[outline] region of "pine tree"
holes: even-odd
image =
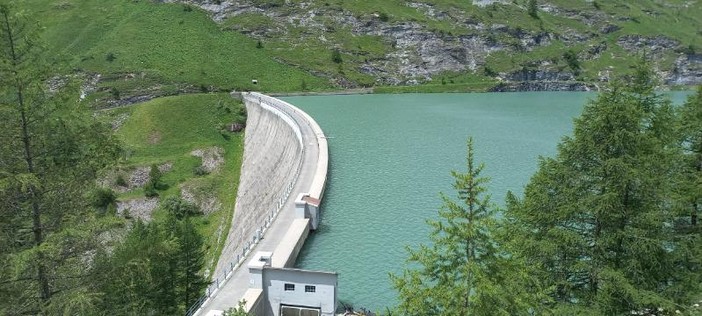
[[[428,223],[433,229],[430,236],[432,246],[422,245],[416,251],[408,248],[410,265],[419,265],[418,269],[406,268],[402,275],[391,275],[394,287],[398,290],[400,303],[398,309],[401,315],[521,315],[536,310],[540,291],[515,261],[507,260],[508,256],[501,251],[493,236],[495,228],[495,208],[486,192],[487,178],[481,176],[483,165],[476,165],[474,161],[472,139],[468,140],[467,173],[452,172],[455,182],[453,186],[457,192],[458,201],[442,194],[443,205],[439,211],[440,220],[429,220]]]
[[[96,292],[105,293],[101,309],[118,315],[129,314],[143,314],[172,315],[182,313],[198,299],[208,283],[201,273],[204,265],[203,237],[197,231],[188,216],[180,219],[170,212],[164,221],[145,223],[137,221],[124,240],[111,255],[103,252],[94,268],[95,274]]]
[[[180,225],[180,229],[178,233],[179,246],[178,253],[178,263],[180,272],[178,281],[179,295],[179,301],[187,308],[191,306],[201,296],[204,289],[208,284],[201,272],[204,266],[204,252],[203,248],[204,242],[201,234],[199,234],[189,218],[185,218]]]
[[[678,115],[680,119],[680,124],[679,133],[681,142],[681,146],[684,150],[683,167],[683,172],[684,176],[682,186],[684,190],[685,208],[689,217],[689,226],[694,227],[698,226],[700,213],[702,212],[702,86],[699,86],[696,94],[690,96],[687,101],[680,109]]]
[[[98,234],[101,227],[97,226],[92,208],[84,195],[93,187],[96,172],[114,160],[118,152],[118,148],[107,127],[95,122],[88,111],[74,101],[77,97],[70,85],[53,92],[46,92],[46,82],[51,75],[36,34],[37,26],[6,4],[0,4],[0,124],[3,128],[0,138],[0,216],[0,271],[0,314],[35,314],[71,310],[96,298],[88,295],[85,273],[90,252],[99,247],[94,234]]]
[[[673,112],[669,101],[654,92],[655,80],[646,64],[638,65],[629,85],[617,81],[586,106],[581,117],[576,119],[573,136],[564,138],[555,158],[542,158],[537,172],[526,187],[523,201],[510,195],[506,217],[510,227],[511,249],[531,264],[544,267],[538,276],[554,289],[551,294],[561,311],[588,310],[607,315],[619,314],[651,308],[672,308],[679,298],[669,293],[679,282],[680,266],[675,252],[686,247],[676,241],[672,227],[673,215],[671,193],[675,157]]]

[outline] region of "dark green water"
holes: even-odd
[[[427,242],[429,229],[424,220],[436,217],[440,204],[439,191],[454,196],[450,170],[465,170],[466,138],[473,136],[477,160],[485,163],[484,174],[493,180],[488,184],[494,202],[502,206],[507,190],[520,194],[537,166],[539,156],[554,156],[559,139],[572,131],[572,118],[578,116],[587,100],[596,96],[592,93],[556,92],[534,93],[362,95],[342,96],[290,97],[285,100],[301,108],[315,118],[329,139],[330,165],[328,186],[324,197],[321,227],[308,239],[297,263],[300,268],[339,272],[339,300],[378,311],[395,304],[396,294],[391,288],[387,273],[402,271],[406,257],[405,247]],[[672,96],[676,104],[683,101],[685,93],[677,93]]]

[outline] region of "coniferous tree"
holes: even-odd
[[[204,265],[203,239],[187,216],[181,219],[177,218],[174,213],[170,212],[163,222],[144,223],[137,221],[125,239],[115,250],[112,255],[103,253],[95,266],[97,291],[105,294],[101,309],[117,314],[146,314],[169,315],[182,313],[199,298],[208,283],[201,273]]]
[[[682,173],[683,171],[683,180],[682,185],[684,200],[684,208],[688,216],[689,220],[688,224],[692,227],[697,227],[702,210],[702,86],[700,86],[695,94],[689,97],[687,101],[679,110],[680,125],[679,132],[682,147],[684,151]]]
[[[405,269],[402,275],[391,275],[394,287],[398,290],[400,303],[398,307],[399,313],[403,315],[522,315],[539,310],[538,302],[542,299],[537,283],[529,277],[528,271],[515,260],[508,260],[508,255],[501,251],[494,238],[496,209],[486,192],[487,178],[481,176],[483,165],[476,165],[474,161],[472,139],[468,142],[467,173],[451,172],[455,180],[454,186],[457,192],[458,201],[442,194],[443,205],[439,211],[440,220],[428,220],[429,225],[433,228],[430,237],[432,245],[421,245],[416,251],[408,248],[409,256],[408,263],[420,267]]]
[[[669,309],[685,298],[670,294],[680,283],[680,275],[687,273],[679,263],[677,252],[683,251],[687,246],[677,242],[672,226],[674,215],[671,196],[672,181],[675,177],[674,161],[675,157],[673,112],[670,102],[654,91],[654,77],[645,64],[638,66],[628,85],[620,81],[614,83],[586,106],[581,117],[576,119],[573,137],[563,138],[555,158],[541,158],[539,169],[527,186],[522,201],[510,194],[506,216],[509,226],[510,249],[529,263],[543,267],[539,275],[554,290],[551,294],[556,302],[557,313],[590,312],[609,315],[660,308]]]
[[[100,245],[95,237],[102,229],[85,194],[93,187],[96,172],[114,160],[118,152],[118,147],[106,126],[96,123],[82,104],[76,103],[77,98],[70,84],[55,91],[47,91],[47,80],[54,75],[49,73],[50,68],[43,58],[44,52],[38,42],[37,27],[22,14],[15,12],[8,4],[0,4],[0,124],[3,128],[0,138],[0,259],[0,314],[70,313],[94,303],[98,299],[87,291],[86,275],[92,252]]]
[[[191,306],[201,296],[204,289],[208,283],[202,273],[204,265],[204,253],[203,246],[204,242],[201,234],[198,233],[189,218],[185,218],[180,224],[178,236],[179,241],[178,258],[180,273],[178,280],[179,296],[179,301],[187,308]]]

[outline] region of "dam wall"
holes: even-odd
[[[297,179],[303,160],[304,149],[299,125],[292,117],[268,102],[260,102],[265,98],[271,98],[263,95],[256,96],[248,95],[243,98],[247,111],[247,122],[245,132],[244,153],[234,215],[217,267],[213,276],[220,277],[232,266],[231,262],[241,260],[257,241],[261,238],[264,231],[280,210]]]
[[[291,268],[311,229],[315,229],[319,219],[319,208],[326,184],[328,163],[328,151],[327,140],[318,124],[307,114],[289,103],[258,93],[242,93],[241,98],[247,107],[247,125],[245,130],[244,153],[234,214],[229,232],[210,285],[203,296],[187,311],[185,315],[219,315],[222,311],[234,306],[243,298],[247,300],[247,309],[255,315],[263,294],[259,289],[250,288],[250,276],[245,264],[253,250],[273,253],[272,268]]]

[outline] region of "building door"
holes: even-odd
[[[294,306],[281,305],[281,309],[280,316],[320,316],[321,312],[321,308],[314,308]]]

